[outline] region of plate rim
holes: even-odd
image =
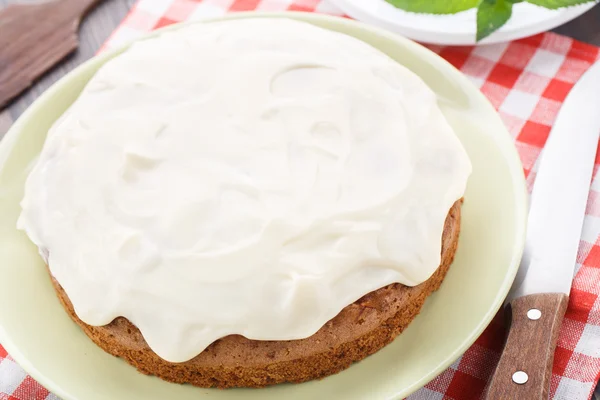
[[[462,87],[467,86],[478,98],[478,103],[494,113],[497,123],[503,127],[505,135],[494,135],[493,140],[500,153],[506,160],[512,183],[516,208],[515,239],[513,255],[500,289],[487,312],[480,322],[454,351],[420,379],[392,395],[388,400],[403,398],[420,389],[446,369],[471,346],[489,324],[503,303],[517,272],[525,244],[528,196],[523,168],[517,151],[510,135],[491,103],[464,74],[447,61],[426,47],[410,39],[381,28],[358,21],[337,16],[297,11],[269,12],[248,11],[231,13],[213,18],[176,23],[145,34],[87,60],[62,77],[38,97],[15,122],[0,141],[0,174],[4,169],[4,165],[18,138],[23,125],[43,109],[52,97],[80,75],[98,63],[102,64],[126,50],[135,42],[157,36],[165,32],[178,29],[191,24],[208,23],[244,18],[288,18],[308,22],[330,21],[347,26],[356,26],[360,29],[367,30],[408,47],[417,55],[434,62],[437,70],[441,64],[451,71]],[[0,343],[17,363],[33,378],[51,392],[64,400],[80,400],[73,397],[58,384],[44,376],[15,345],[0,323]]]
[[[390,30],[413,40],[433,45],[453,46],[451,45],[466,46],[492,44],[512,41],[535,35],[555,28],[580,16],[598,4],[597,2],[564,8],[556,16],[525,26],[508,29],[504,26],[480,42],[474,40],[475,30],[471,33],[467,34],[452,32],[437,32],[433,30],[421,30],[402,25],[401,23],[395,24],[366,12],[347,0],[328,0],[336,7],[352,18],[359,20]],[[439,18],[448,18],[452,16],[440,15]]]

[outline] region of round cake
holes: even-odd
[[[435,93],[414,73],[361,40],[306,23],[285,19],[250,18],[184,26],[138,42],[102,65],[72,105],[50,129],[40,156],[27,179],[18,225],[39,248],[61,301],[70,315],[99,347],[137,367],[140,371],[174,382],[210,387],[259,387],[282,382],[301,382],[335,373],[383,347],[402,331],[418,313],[427,297],[440,286],[455,254],[460,227],[460,209],[471,167],[467,154],[439,108]]]

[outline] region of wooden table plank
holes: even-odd
[[[600,46],[600,6],[596,6],[576,19],[553,30],[554,32],[571,37],[580,41]]]

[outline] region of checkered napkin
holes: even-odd
[[[567,94],[574,84],[593,62],[600,58],[600,49],[556,34],[546,33],[513,42],[477,47],[429,47],[470,77],[497,109],[514,139],[524,167],[529,187],[533,184],[536,173],[536,161],[544,145],[558,111]],[[600,373],[600,175],[596,175],[600,161],[600,155],[596,162],[569,305],[561,331],[555,356],[551,386],[551,398],[565,400],[583,400],[590,399]],[[121,25],[112,35],[102,49],[112,48],[152,30],[175,22],[219,16],[227,12],[252,10],[273,11],[292,10],[343,15],[325,0],[139,0]],[[439,399],[472,400],[481,398],[491,374],[499,358],[504,335],[502,319],[497,317],[471,348],[449,368],[422,389],[410,396],[408,400],[430,400]],[[22,370],[0,345],[0,400],[57,399]]]

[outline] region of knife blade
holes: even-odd
[[[524,254],[518,272],[507,301],[530,294],[560,292],[568,294],[570,290],[581,233],[600,129],[600,63],[596,63],[580,80],[568,95],[558,115],[541,156],[531,197]]]
[[[531,197],[525,248],[517,276],[506,300],[507,308],[510,312],[510,326],[504,350],[489,386],[486,398],[490,400],[511,399],[547,399],[555,349],[561,324],[566,310],[573,277],[600,132],[600,61],[587,71],[569,93],[558,115],[539,160],[538,170]]]

